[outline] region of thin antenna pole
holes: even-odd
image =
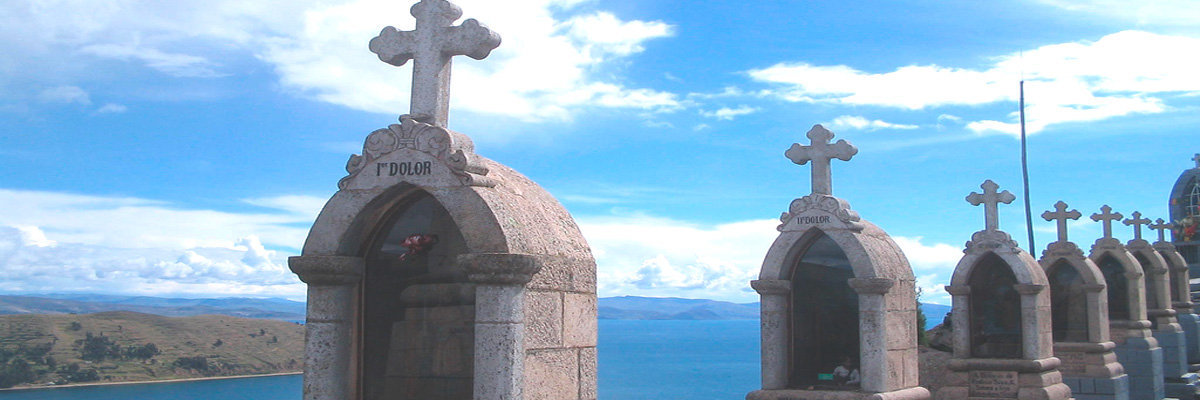
[[[1023,176],[1024,198],[1026,222],[1029,246],[1028,252],[1032,253],[1036,253],[1032,224],[1032,217],[1030,201],[1029,176],[1028,170],[1025,121],[1024,90],[1024,81],[1020,80],[1020,93],[1019,108],[1021,135],[1021,160]]]

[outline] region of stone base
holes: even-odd
[[[1152,400],[1164,398],[1164,386],[1162,364],[1163,353],[1154,338],[1128,337],[1122,344],[1118,345],[1114,351],[1129,377],[1129,388],[1130,398],[1140,400]]]
[[[1187,360],[1190,372],[1196,372],[1200,367],[1200,317],[1188,311],[1177,315],[1177,319],[1183,330],[1184,330],[1185,340],[1187,344],[1186,349]],[[1197,369],[1190,368],[1195,366]]]
[[[1197,400],[1200,396],[1198,392],[1200,384],[1200,375],[1193,373],[1183,374],[1179,379],[1167,379],[1165,385],[1165,392],[1166,396],[1183,400]]]
[[[1131,398],[1129,391],[1129,379],[1128,375],[1123,374],[1115,377],[1104,378],[1063,376],[1064,383],[1070,387],[1072,392],[1072,397],[1077,400],[1130,400]]]
[[[1070,389],[1063,381],[1063,377],[1057,369],[1061,363],[1059,359],[1051,357],[1037,360],[1015,359],[953,359],[947,366],[950,372],[946,374],[947,383],[935,394],[934,399],[943,400],[997,400],[1006,399],[1029,400],[1067,400],[1072,398]]]
[[[746,396],[746,400],[927,400],[931,398],[930,392],[922,386],[888,392],[874,393],[855,391],[800,390],[796,389],[766,390],[759,390],[751,392]]]
[[[1164,326],[1160,325],[1160,329],[1153,332],[1154,338],[1158,341],[1158,345],[1162,348],[1163,356],[1163,371],[1164,377],[1171,378],[1181,376],[1188,373],[1188,368],[1186,350],[1187,345],[1183,331],[1174,324]]]

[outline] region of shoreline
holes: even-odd
[[[0,389],[0,392],[65,388],[93,386],[129,385],[138,384],[176,383],[185,382],[230,379],[239,379],[278,376],[295,375],[302,375],[302,371],[295,372],[286,372],[262,374],[242,375],[223,376],[188,378],[181,378],[157,380],[131,381],[109,382],[83,383],[75,383],[59,385],[49,385],[17,387]]]

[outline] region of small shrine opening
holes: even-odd
[[[1084,288],[1085,282],[1077,269],[1065,260],[1060,260],[1051,265],[1047,274],[1051,292],[1052,320],[1053,341],[1058,342],[1085,342],[1089,341],[1088,328],[1089,308],[1087,302],[1088,296]]]
[[[791,322],[791,363],[790,386],[797,388],[817,387],[821,389],[857,389],[834,381],[833,372],[838,366],[848,361],[853,369],[857,369],[860,352],[858,295],[849,285],[848,281],[855,277],[848,258],[841,248],[827,235],[821,234],[804,250],[790,277],[792,287]]]
[[[1021,299],[1014,286],[1018,282],[1006,262],[994,253],[987,253],[972,269],[968,281],[970,292],[969,308],[970,312],[970,334],[971,356],[977,358],[1022,358]]]
[[[1190,293],[1187,293],[1186,290],[1181,290],[1189,287],[1186,285],[1173,284],[1169,287],[1171,295],[1172,301],[1186,301],[1190,299]],[[1180,267],[1172,257],[1164,257],[1168,271],[1173,271]],[[1170,277],[1175,278],[1175,274]],[[1188,275],[1182,275],[1186,277]]]
[[[474,290],[463,272],[456,269],[454,257],[466,251],[465,241],[449,213],[428,192],[416,191],[401,201],[367,243],[366,264],[361,296],[360,388],[364,400],[409,400],[428,399],[469,400],[473,397],[474,329]]]
[[[1116,258],[1109,254],[1104,254],[1096,264],[1105,278],[1107,288],[1108,306],[1109,316],[1110,320],[1130,320],[1128,279],[1125,274],[1125,270],[1121,264]]]

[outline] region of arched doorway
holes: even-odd
[[[1021,298],[1014,286],[1018,282],[1006,262],[994,253],[988,253],[972,268],[968,281],[970,289],[970,355],[975,358],[1022,358]]]
[[[833,383],[828,375],[847,358],[857,365],[860,349],[858,294],[847,282],[855,276],[845,252],[827,235],[819,234],[803,252],[793,270],[790,279],[792,286],[791,366],[790,387],[803,388]]]

